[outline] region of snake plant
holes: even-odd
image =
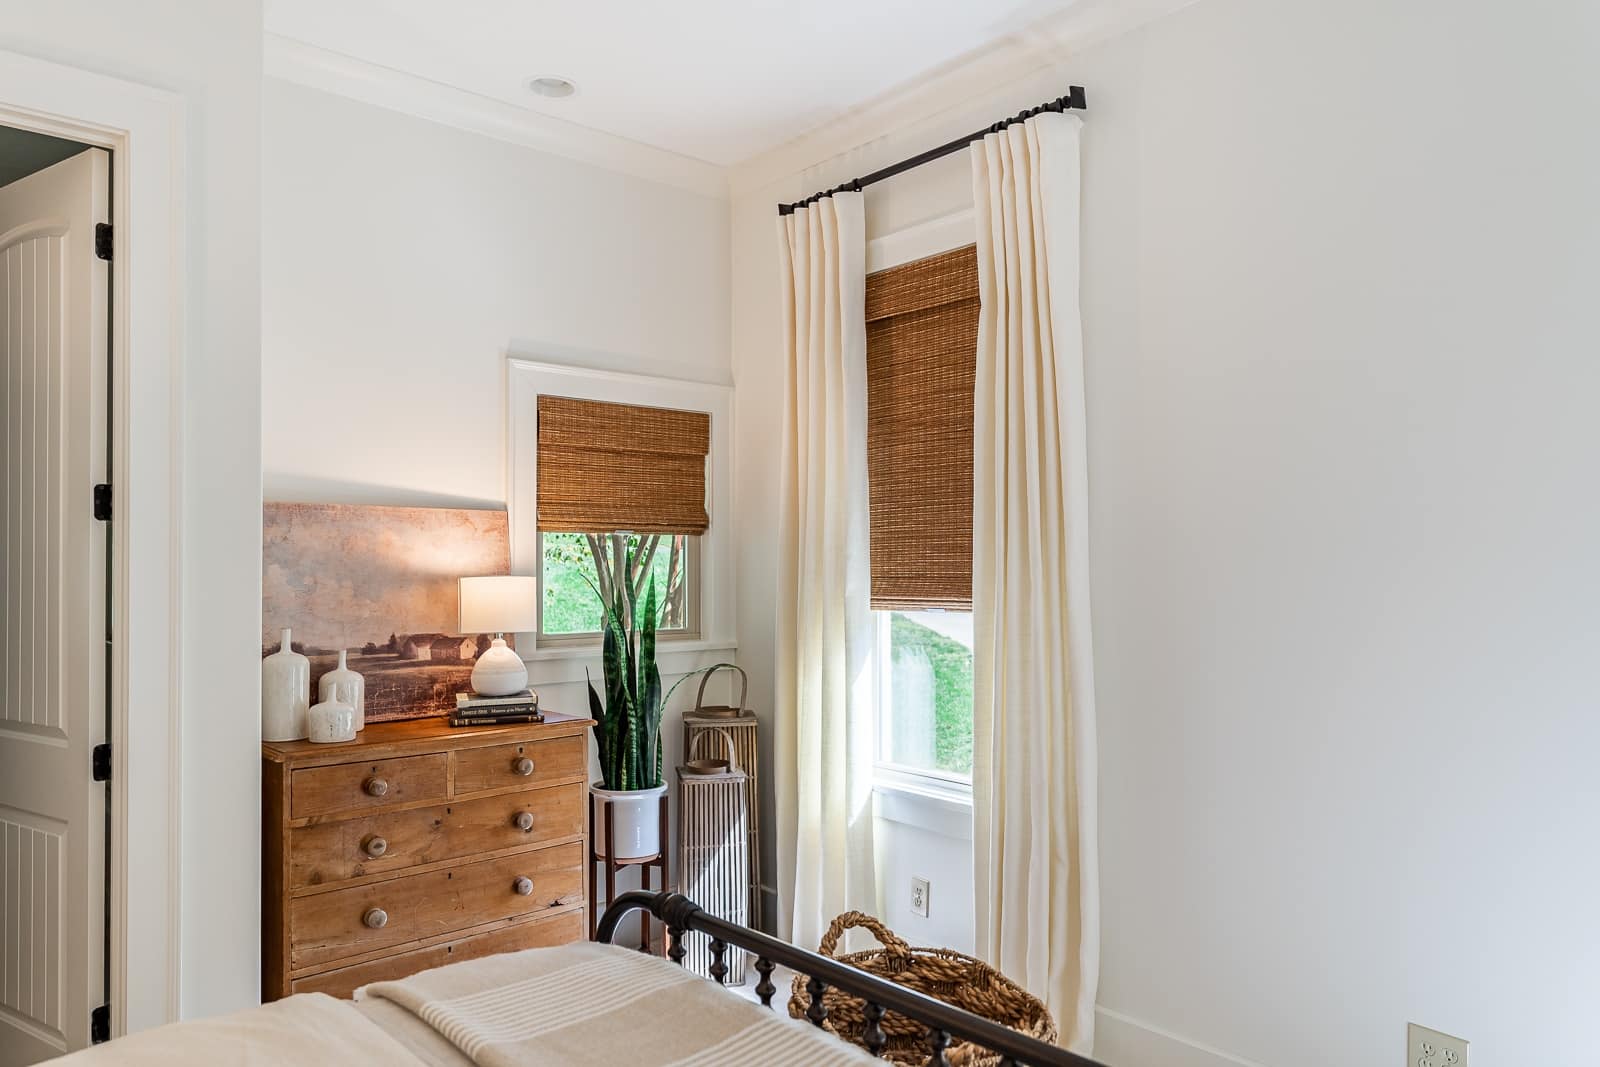
[[[679,684],[702,671],[691,671],[663,695],[661,678],[656,659],[656,633],[659,613],[654,576],[648,582],[641,612],[631,582],[614,583],[612,599],[608,604],[597,585],[590,583],[604,607],[602,657],[605,691],[604,699],[588,679],[589,702],[599,754],[603,789],[628,791],[655,788],[663,783],[663,763],[660,730],[663,707]]]

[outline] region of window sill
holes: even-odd
[[[590,657],[598,658],[601,652],[601,642],[597,639],[592,642],[580,642],[552,645],[519,653],[524,662],[529,664],[575,658]],[[694,653],[711,650],[733,649],[737,646],[732,641],[712,641],[699,638],[685,638],[665,637],[658,635],[657,642],[658,653],[673,653],[677,652]]]
[[[942,836],[964,840],[972,840],[972,796],[970,786],[901,773],[880,771],[880,775],[873,785],[874,813],[878,819],[913,827]]]
[[[601,667],[601,649],[597,644],[536,649],[519,653],[529,669],[530,683],[535,687],[585,681],[585,667],[596,677]],[[657,665],[664,677],[680,676],[696,669],[732,659],[737,650],[736,642],[694,639],[661,641],[657,645]]]

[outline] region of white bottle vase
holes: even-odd
[[[286,628],[281,631],[280,650],[262,660],[262,736],[265,741],[289,741],[307,737],[307,714],[309,709],[310,667],[307,657],[293,651],[291,645],[291,631]]]
[[[308,740],[315,743],[336,743],[353,741],[356,737],[356,727],[355,712],[352,706],[341,701],[326,699],[310,708],[307,717]]]
[[[364,730],[364,676],[347,668],[347,652],[341,649],[337,668],[322,675],[319,681],[319,700],[323,702],[333,701],[348,705],[354,710],[356,731]]]

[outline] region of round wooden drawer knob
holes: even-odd
[[[534,763],[532,759],[524,756],[518,758],[513,761],[512,768],[514,773],[520,776],[531,776],[534,770]]]
[[[387,913],[382,909],[374,907],[368,909],[363,916],[363,922],[365,926],[375,929],[383,928],[387,923],[388,919]]]
[[[390,786],[384,778],[374,776],[367,778],[363,784],[363,789],[366,794],[373,797],[382,797],[386,795]]]
[[[533,828],[534,822],[534,818],[530,811],[521,811],[516,813],[513,819],[514,826],[524,832],[529,832]]]
[[[386,839],[380,836],[373,835],[366,838],[362,843],[362,849],[370,858],[380,858],[386,853],[388,847]]]
[[[533,884],[531,880],[526,877],[518,877],[513,884],[513,889],[516,894],[526,896],[531,895],[533,888]]]

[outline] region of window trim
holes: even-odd
[[[701,639],[700,612],[702,577],[700,555],[701,535],[686,535],[685,573],[686,619],[693,624],[680,629],[657,629],[657,641],[697,641]],[[546,634],[544,628],[544,561],[542,543],[543,532],[535,532],[539,540],[538,560],[538,576],[540,585],[537,609],[538,632],[534,635],[537,649],[556,649],[563,648],[592,649],[601,645],[603,633],[599,630],[567,634]]]
[[[699,637],[675,634],[669,639],[674,648],[732,648],[736,640],[733,531],[736,514],[732,489],[732,388],[726,384],[600,370],[512,357],[508,359],[506,489],[512,573],[538,575],[542,564],[537,525],[537,396],[542,393],[608,402],[661,406],[705,412],[711,416],[711,449],[706,458],[706,501],[712,524],[698,539],[699,580],[691,583],[692,595],[698,597]],[[578,641],[539,641],[537,633],[517,634],[518,647],[529,662],[590,656],[600,649],[598,634]]]
[[[892,706],[891,685],[891,617],[895,612],[893,608],[872,611],[874,623],[874,741],[873,781],[875,789],[934,796],[960,803],[970,803],[972,792],[972,778],[945,771],[908,766],[885,759],[883,752],[883,717]]]

